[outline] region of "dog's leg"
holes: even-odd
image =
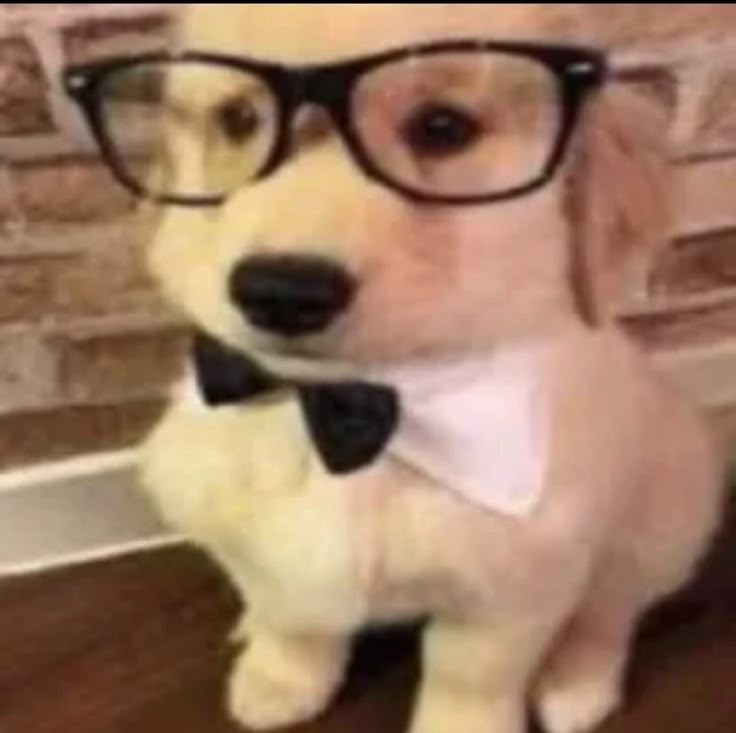
[[[616,712],[624,701],[626,675],[637,627],[647,611],[681,587],[694,567],[696,552],[703,544],[700,538],[684,550],[680,546],[665,555],[665,559],[644,555],[625,562],[614,561],[604,566],[596,582],[544,665],[536,691],[535,703],[538,715],[547,733],[591,733]]]
[[[526,696],[529,683],[548,648],[558,625],[549,619],[530,621],[526,619],[477,626],[434,621],[425,636],[423,682],[411,733],[522,733],[526,730],[527,716]]]
[[[326,709],[342,683],[349,654],[349,641],[344,638],[308,635],[284,635],[263,631],[249,630],[249,645],[236,663],[230,679],[229,698],[230,712],[234,719],[250,730],[261,731],[284,728],[314,719]]]
[[[722,499],[717,464],[699,432],[694,434],[687,424],[678,437],[683,443],[683,450],[673,450],[669,443],[662,446],[668,453],[668,463],[660,458],[658,481],[653,483],[648,495],[649,500],[627,524],[626,530],[617,547],[600,564],[593,583],[572,622],[547,661],[536,694],[536,705],[539,716],[548,733],[590,733],[615,712],[623,702],[625,681],[632,643],[638,624],[647,611],[682,588],[693,575],[713,535],[721,513]],[[673,456],[684,459],[673,462]]]
[[[622,600],[614,604],[593,603],[586,606],[569,626],[545,667],[537,687],[535,700],[538,716],[547,733],[590,733],[616,712],[623,702],[625,677],[631,645],[638,621],[646,607],[641,600],[626,602]]]

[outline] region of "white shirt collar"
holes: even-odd
[[[415,364],[389,369],[371,369],[370,380],[395,387],[401,396],[401,424],[388,452],[461,498],[488,510],[516,517],[530,516],[541,500],[549,462],[549,411],[543,386],[545,347],[531,345],[448,362]]]

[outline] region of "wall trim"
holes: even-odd
[[[14,493],[34,488],[41,484],[50,484],[61,481],[134,469],[138,452],[133,450],[79,456],[68,460],[24,467],[0,473],[0,495],[7,493]]]
[[[0,474],[0,580],[48,572],[59,569],[137,553],[150,552],[179,544],[184,540],[164,527],[142,493],[136,488],[134,471],[136,451],[87,456],[64,462],[16,470]]]

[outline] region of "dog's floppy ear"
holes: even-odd
[[[654,259],[667,245],[671,231],[672,170],[668,138],[667,112],[663,105],[649,99],[630,85],[614,82],[588,107],[581,126],[571,173],[570,202],[574,231],[573,286],[586,319],[596,326],[615,317],[617,309],[631,292],[637,280],[640,286]]]

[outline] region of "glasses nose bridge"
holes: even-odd
[[[293,110],[297,111],[307,105],[314,105],[327,113],[339,131],[346,101],[349,81],[339,69],[327,67],[314,67],[301,70],[294,76],[293,99]]]

